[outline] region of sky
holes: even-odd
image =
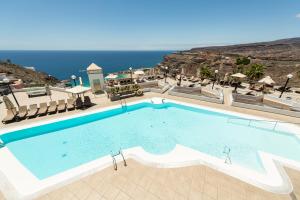
[[[85,0],[0,0],[0,50],[180,50],[195,47],[218,45],[224,45],[274,40],[283,38],[300,37],[300,0],[294,0]]]

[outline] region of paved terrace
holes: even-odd
[[[205,166],[195,166],[171,169],[162,169],[147,167],[132,160],[128,160],[128,167],[122,167],[119,163],[119,170],[115,171],[110,167],[99,172],[58,189],[40,198],[41,199],[57,200],[68,199],[104,199],[108,200],[123,199],[196,199],[261,199],[285,199],[300,200],[300,172],[289,169],[286,170],[292,181],[294,188],[293,194],[285,195],[278,195],[267,192]],[[225,104],[223,105],[184,98],[171,96],[167,94],[146,93],[143,97],[133,97],[125,100],[128,102],[154,97],[161,97],[216,108],[270,118],[277,120],[292,122],[300,122],[297,118],[258,111],[229,106],[228,94],[232,91],[228,88],[225,88]],[[4,125],[0,124],[0,128],[18,126],[24,124],[34,123],[37,119],[41,121],[87,111],[76,110],[68,112],[45,116]],[[118,105],[120,102],[111,102],[103,95],[96,97],[92,94],[88,94],[96,105],[86,110],[95,109],[112,105]],[[21,105],[27,105],[51,100],[46,96],[32,98],[28,99],[25,93],[15,93]],[[52,99],[56,100],[69,97],[66,93],[53,91]],[[4,106],[2,102],[0,105],[2,119]],[[3,194],[0,198],[4,199]],[[9,98],[13,100],[10,95]]]

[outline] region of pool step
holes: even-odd
[[[123,161],[124,166],[126,167],[127,165],[127,163],[121,149],[117,152],[119,153],[113,154],[112,150],[111,152],[111,156],[113,161],[114,169],[115,170],[117,170],[117,165],[116,158],[117,156],[121,156]]]

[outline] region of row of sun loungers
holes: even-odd
[[[31,104],[28,110],[27,106],[20,106],[18,111],[17,112],[16,108],[10,109],[9,110],[8,108],[6,117],[2,120],[2,123],[7,123],[16,120],[16,121],[21,120],[27,118],[31,118],[39,116],[44,116],[48,114],[54,114],[58,112],[63,112],[67,110],[70,111],[76,109],[74,108],[79,109],[88,107],[92,106],[91,99],[87,96],[84,97],[84,102],[82,102],[81,98],[73,99],[67,99],[67,103],[65,100],[51,101],[48,107],[47,103],[40,103],[38,108],[38,104]]]

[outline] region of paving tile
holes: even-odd
[[[100,194],[95,191],[94,191],[90,192],[90,193],[85,200],[103,200],[103,199]]]
[[[270,193],[214,170],[204,166],[198,166],[167,169],[161,169],[144,166],[133,160],[128,160],[128,167],[121,166],[117,172],[110,167],[49,193],[39,198],[39,200],[82,200],[86,199],[91,200],[95,199],[104,200],[113,200],[117,199],[150,200],[186,199],[193,200],[259,200],[285,200],[292,199],[290,195],[278,195]],[[300,199],[300,172],[288,169],[287,172],[294,186],[294,197]]]
[[[129,200],[130,198],[128,195],[123,192],[120,192],[115,199],[116,200]]]
[[[145,197],[147,193],[150,193],[141,187],[139,186],[137,186],[134,191],[133,194],[132,198],[136,200],[140,200],[145,198],[143,197]]]
[[[73,183],[68,185],[67,188],[70,192],[74,194],[78,199],[84,199],[92,192],[92,188],[86,183],[82,181],[77,181]]]
[[[148,191],[161,199],[172,199],[174,198],[174,194],[175,192],[170,189],[171,188],[165,186],[162,184],[155,182],[153,182],[150,187]]]
[[[203,187],[203,194],[208,196],[212,198],[213,199],[217,199],[218,196],[218,192],[217,187],[208,183],[205,183]]]
[[[197,188],[192,187],[190,190],[188,198],[190,200],[201,200],[202,198],[203,193],[202,191],[197,189]]]
[[[111,184],[108,184],[103,194],[103,198],[104,197],[107,199],[111,199],[111,200],[115,199],[120,192],[120,190],[118,188]]]

